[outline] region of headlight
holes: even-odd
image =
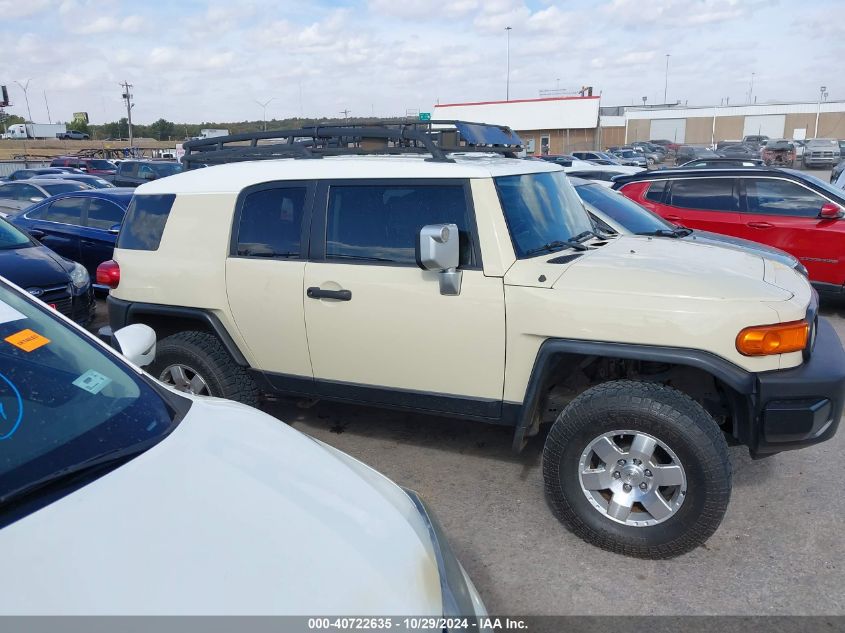
[[[76,290],[84,290],[90,283],[90,277],[85,267],[75,262],[70,273],[71,282]]]

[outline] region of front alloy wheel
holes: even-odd
[[[210,395],[208,386],[204,378],[194,369],[186,365],[178,364],[167,366],[160,374],[159,379],[166,384],[173,386],[176,390],[196,395]]]

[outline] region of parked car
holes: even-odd
[[[760,152],[757,148],[743,144],[737,144],[724,146],[719,148],[717,143],[716,155],[723,158],[746,159],[760,159]]]
[[[572,156],[580,160],[591,162],[598,165],[621,165],[617,157],[605,152],[589,151],[577,151],[572,153]]]
[[[133,190],[125,188],[92,189],[55,196],[32,206],[10,218],[15,225],[26,230],[37,239],[64,257],[81,263],[88,271],[92,278],[96,280],[96,271],[99,264],[111,258],[116,238],[130,202]]]
[[[174,161],[128,160],[124,160],[118,166],[112,182],[118,187],[134,187],[147,182],[172,175],[182,171],[181,163]]]
[[[565,167],[580,160],[571,155],[561,154],[546,154],[544,155],[537,155],[534,157],[547,162],[551,162]]]
[[[664,170],[652,178],[649,173],[617,178],[614,187],[630,198],[668,220],[687,227],[720,233],[758,242],[780,249],[798,258],[808,268],[810,280],[819,291],[841,294],[845,285],[845,221],[840,221],[845,207],[845,193],[809,174],[789,169],[746,168],[710,170]]]
[[[765,165],[763,160],[758,158],[750,159],[730,158],[717,157],[713,158],[706,158],[688,161],[677,167],[682,169],[695,168],[720,168],[743,167],[756,167]]]
[[[48,179],[27,179],[22,181],[0,182],[0,217],[6,217],[54,195],[71,192],[86,190],[91,187],[82,183],[64,180]]]
[[[753,147],[758,150],[764,143],[764,142],[769,140],[769,137],[765,135],[747,135],[742,138],[742,143]]]
[[[51,307],[82,325],[87,325],[93,320],[95,307],[90,276],[84,267],[59,255],[4,220],[0,218],[0,275],[16,284]],[[4,322],[5,315],[0,302],[0,322]]]
[[[57,134],[57,138],[61,139],[78,140],[89,140],[91,135],[75,130],[67,130],[66,132]]]
[[[636,167],[619,165],[600,165],[589,162],[581,161],[576,161],[564,169],[568,177],[578,178],[592,181],[599,185],[606,187],[611,187],[614,177],[628,174],[637,173],[644,169],[640,167]]]
[[[702,245],[716,246],[755,254],[787,266],[807,277],[809,272],[795,257],[783,251],[755,242],[720,234],[683,227],[671,223],[620,193],[590,181],[570,176],[571,182],[600,231],[610,234],[632,234],[673,239],[684,239]],[[717,250],[713,256],[719,256]]]
[[[83,173],[81,170],[70,168],[30,168],[17,170],[9,175],[5,180],[8,181],[24,180],[29,179],[36,178],[43,175],[74,173],[78,174]]]
[[[116,171],[116,165],[111,161],[104,159],[76,157],[76,156],[55,157],[51,162],[51,167],[58,167],[63,166],[76,168],[89,174],[103,176],[113,176]]]
[[[675,165],[681,165],[692,160],[720,158],[720,156],[710,149],[702,146],[686,145],[681,145],[676,152],[675,159]]]
[[[718,153],[725,149],[729,147],[738,146],[744,146],[741,140],[722,140],[716,142],[714,151]]]
[[[157,326],[163,333],[150,372],[181,389],[193,388],[180,369],[209,394],[254,403],[262,390],[450,415],[510,426],[517,451],[548,422],[542,472],[550,505],[565,525],[584,540],[620,553],[644,557],[671,557],[698,546],[716,530],[728,504],[730,467],[725,434],[759,456],[826,440],[836,433],[845,397],[845,354],[831,325],[817,317],[816,297],[806,278],[789,268],[748,253],[699,247],[686,241],[599,235],[561,167],[546,162],[464,154],[466,146],[440,147],[444,135],[417,137],[425,148],[392,146],[402,156],[363,157],[339,149],[338,140],[374,136],[391,141],[407,139],[407,127],[385,125],[350,128],[262,132],[251,137],[308,143],[301,159],[272,160],[273,144],[242,151],[244,135],[186,142],[185,165],[201,161],[214,165],[139,186],[122,227],[112,261],[101,265],[97,278],[110,283],[109,320],[114,331],[132,322]],[[473,124],[472,135],[483,139],[487,127],[501,138],[502,127]]]
[[[108,188],[114,187],[113,183],[100,176],[88,174],[46,174],[40,177],[40,179],[50,180],[59,179],[66,181],[72,181],[79,182],[95,189]]]
[[[802,163],[805,168],[822,167],[834,167],[840,160],[840,153],[838,140],[832,139],[811,139],[806,142],[804,152],[802,159]]]
[[[835,183],[839,180],[840,176],[845,170],[845,159],[843,159],[832,169],[830,179],[830,183]]]
[[[129,614],[136,615],[278,615],[327,614],[408,615],[467,619],[466,628],[488,630],[478,620],[487,616],[482,600],[452,550],[430,508],[419,497],[342,452],[301,433],[258,410],[232,402],[174,392],[138,369],[156,358],[155,332],[138,324],[114,333],[121,355],[0,278],[0,404],[0,438],[0,537],[5,575],[0,581],[0,611],[5,615]],[[78,576],[83,565],[85,582],[67,582]]]
[[[618,149],[614,150],[610,150],[610,153],[618,158],[619,162],[624,166],[633,166],[645,168],[648,166],[648,161],[645,155],[632,149]]]
[[[659,145],[665,148],[668,154],[676,151],[680,145],[679,143],[665,139],[651,139],[649,142],[656,145]]]
[[[761,150],[761,157],[766,165],[772,166],[793,167],[796,156],[794,145],[786,139],[769,139]]]

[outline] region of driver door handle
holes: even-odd
[[[765,229],[774,227],[774,225],[770,223],[766,222],[747,222],[747,226],[754,228]]]
[[[318,287],[308,287],[306,293],[308,297],[314,299],[333,299],[343,301],[350,301],[352,297],[352,294],[350,290],[324,290]]]

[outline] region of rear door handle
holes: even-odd
[[[770,223],[766,222],[747,222],[747,226],[754,228],[765,229],[774,227],[774,225]]]
[[[333,299],[343,301],[350,301],[352,297],[352,294],[350,290],[324,290],[318,287],[308,287],[306,293],[308,297],[314,299],[324,299],[322,298]]]

